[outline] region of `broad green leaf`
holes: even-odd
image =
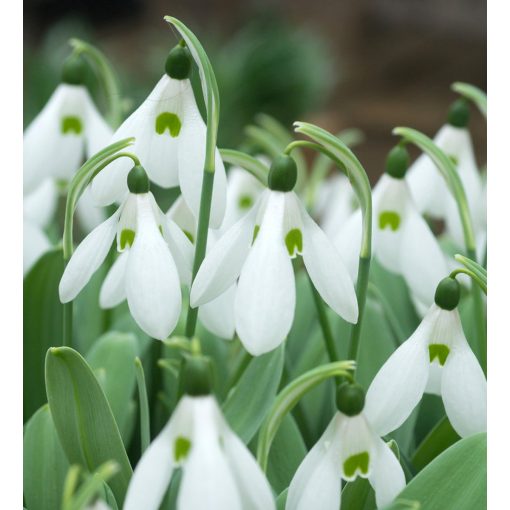
[[[108,481],[118,504],[122,506],[132,470],[116,423],[108,401],[92,370],[79,353],[67,347],[49,349],[46,359],[46,387],[51,412],[59,438],[70,463],[81,465],[91,473],[105,462],[112,460],[118,464],[119,472]]]
[[[284,344],[265,355],[253,358],[237,384],[223,405],[223,411],[228,422],[237,435],[246,443],[250,441],[257,431],[273,402],[277,392],[283,368],[284,356]]]
[[[48,347],[62,345],[62,307],[58,295],[58,285],[63,272],[64,266],[62,250],[58,249],[49,252],[42,256],[24,279],[23,292],[23,405],[24,421],[28,420],[37,409],[46,402],[46,395],[44,383],[44,361]]]
[[[305,444],[294,419],[290,413],[284,419],[274,439],[270,453],[268,462],[267,477],[274,491],[279,493],[288,487],[301,462],[304,458],[307,452]]]
[[[422,469],[441,453],[461,438],[453,428],[447,417],[444,417],[432,430],[419,446],[413,456],[412,461],[413,466],[419,471]]]
[[[375,494],[368,480],[360,477],[358,477],[352,482],[346,483],[342,491],[342,508],[345,508],[349,510],[375,510],[376,506],[375,499]]]
[[[288,489],[283,490],[278,496],[276,500],[276,504],[277,510],[285,510],[286,500],[287,502]]]
[[[480,510],[486,508],[487,484],[487,468],[486,464],[487,444],[486,433],[481,433],[461,440],[446,450],[431,462],[414,478],[410,482],[397,498],[395,503],[389,506],[387,510],[396,510],[402,508],[401,500],[420,503],[414,507],[423,510],[436,510],[440,509],[457,510]]]
[[[23,440],[23,481],[25,502],[30,510],[54,510],[60,507],[64,482],[68,468],[68,462],[58,438],[48,405],[44,404],[27,423]]]
[[[415,437],[415,444],[419,445],[436,425],[442,420],[445,415],[444,405],[440,396],[431,394],[424,394],[420,403],[418,406],[418,411],[414,433]]]

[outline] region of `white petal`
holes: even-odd
[[[204,169],[206,142],[206,127],[197,107],[191,86],[182,91],[183,123],[178,142],[179,183],[183,197],[196,218],[198,218],[201,199],[202,184]],[[219,228],[224,218],[226,203],[226,177],[224,165],[217,149],[215,149],[215,168],[211,208],[210,223],[210,228]]]
[[[426,318],[410,338],[403,343],[388,359],[376,375],[367,392],[364,412],[375,431],[381,436],[385,435],[399,427],[408,417],[420,400],[427,384],[429,368],[428,337],[431,328],[430,319]]]
[[[82,227],[87,232],[89,232],[102,222],[104,221],[105,217],[104,210],[101,208],[95,205],[93,198],[91,194],[90,187],[87,187],[82,194],[77,204],[76,213]]]
[[[349,217],[344,225],[333,239],[334,245],[343,260],[353,282],[357,282],[357,277],[362,237],[362,215],[360,210],[357,210]],[[374,246],[372,248],[374,252]]]
[[[97,227],[89,234],[85,238],[76,249],[66,267],[59,285],[59,293],[61,302],[65,303],[73,300],[88,282],[92,276],[102,263],[108,253],[116,233],[119,214],[119,210]]]
[[[338,441],[334,437],[339,421],[339,417],[337,413],[319,440],[302,461],[290,484],[285,510],[308,510],[314,508],[325,510],[339,510],[341,498],[341,466]]]
[[[191,289],[190,300],[193,307],[199,306],[212,300],[225,291],[238,277],[249,252],[253,236],[253,228],[258,207],[254,207],[247,215],[242,218],[229,229],[223,235],[215,244],[206,256],[200,267]]]
[[[24,220],[23,243],[23,273],[25,276],[32,267],[43,254],[51,248],[51,244],[40,227],[27,220]]]
[[[223,293],[216,298],[209,302],[200,306],[198,317],[207,330],[219,337],[227,339],[232,339],[235,332],[234,304],[237,286],[238,285],[234,284]]]
[[[441,395],[441,387],[443,368],[436,360],[429,364],[429,376],[426,387],[425,392],[429,394]]]
[[[152,207],[149,194],[136,195],[137,205],[137,227],[134,242],[129,251],[129,257],[126,272],[126,293],[129,307],[131,314],[141,329],[151,336],[157,339],[164,339],[172,332],[177,323],[181,308],[181,295],[179,279],[177,269],[169,249],[159,229]]]
[[[171,220],[163,214],[161,218],[163,229],[163,233],[178,270],[181,283],[185,285],[190,285],[191,283],[194,249],[192,243],[181,229]]]
[[[56,209],[58,197],[58,192],[55,183],[53,179],[46,179],[42,184],[31,193],[23,197],[23,212],[24,218],[41,227],[47,226],[52,219]]]
[[[461,437],[465,437],[477,433],[486,431],[487,397],[487,386],[485,377],[477,360],[466,341],[463,345],[454,347],[448,356],[443,371],[441,390],[446,412],[453,427]]]
[[[85,108],[86,114],[86,148],[87,158],[89,158],[107,146],[112,138],[113,134],[113,130],[103,118],[87,92]]]
[[[303,231],[303,260],[309,275],[315,287],[323,299],[333,310],[347,321],[356,324],[358,317],[358,307],[353,282],[338,251],[320,228],[302,207]]]
[[[370,483],[375,490],[377,507],[380,508],[387,506],[404,488],[406,484],[404,472],[397,458],[387,444],[378,437],[374,437],[375,448],[371,474],[369,478]]]
[[[106,309],[115,307],[126,299],[125,280],[129,249],[119,255],[110,269],[101,287],[99,298],[100,307]]]
[[[173,438],[173,425],[171,420],[150,445],[144,453],[137,465],[129,484],[123,509],[126,510],[157,510],[161,503],[168,487],[174,467],[174,456],[172,440]]]
[[[295,280],[291,261],[283,239],[283,221],[285,193],[271,192],[259,232],[241,271],[235,303],[236,330],[247,351],[254,355],[260,355],[277,347],[287,336],[293,321],[295,305]],[[214,248],[220,244],[221,240]]]
[[[190,236],[192,242],[196,242],[196,236],[197,220],[189,208],[181,195],[175,200],[175,201],[165,215],[177,224],[177,226],[189,236]]]

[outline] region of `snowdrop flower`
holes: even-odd
[[[295,281],[291,259],[301,255],[313,283],[325,302],[337,313],[351,323],[356,323],[358,316],[357,300],[352,281],[339,254],[325,234],[311,218],[292,189],[295,185],[297,172],[295,162],[289,156],[282,156],[273,162],[268,179],[269,189],[264,191],[253,208],[224,233],[205,258],[193,283],[190,298],[192,307],[201,306],[221,294],[239,278],[234,308],[236,331],[246,349],[253,355],[259,355],[274,349],[284,340],[292,324],[295,307]]]
[[[182,476],[177,499],[177,510],[201,510],[206,508],[210,510],[275,510],[275,505],[271,489],[259,466],[249,450],[228,426],[215,399],[200,374],[185,391],[185,395],[181,398],[168,423],[147,449],[136,467],[127,492],[124,510],[157,510],[177,469],[182,468]]]
[[[199,212],[206,146],[206,127],[198,109],[188,75],[191,70],[191,58],[187,49],[178,46],[171,51],[166,63],[166,73],[143,103],[119,128],[113,136],[113,141],[133,136],[136,140],[131,150],[137,155],[152,181],[165,188],[180,186],[184,199],[197,219]],[[92,193],[97,202],[103,206],[122,199],[127,192],[126,177],[129,171],[129,162],[118,159],[110,165],[107,172],[100,173],[92,182]],[[226,178],[224,166],[218,151],[216,150],[215,168],[210,226],[217,229],[221,224],[225,210]]]
[[[386,166],[386,173],[380,178],[373,191],[373,227],[372,248],[373,254],[385,269],[403,276],[418,307],[429,307],[433,300],[437,284],[447,272],[447,263],[438,243],[429,227],[418,211],[410,192],[405,176],[408,164],[408,153],[403,147],[397,146],[389,154]],[[357,273],[362,231],[361,211],[357,210],[349,219],[336,237],[335,244],[345,255],[347,265],[354,279]]]
[[[112,216],[93,230],[77,248],[66,267],[59,286],[60,300],[65,303],[73,300],[88,282],[93,274],[103,262],[115,237],[117,238],[117,249],[121,253],[106,278],[101,291],[101,306],[114,306],[127,298],[130,313],[143,331],[157,339],[164,339],[174,330],[179,317],[181,306],[180,274],[183,278],[189,277],[185,254],[187,239],[178,227],[167,219],[157,205],[149,188],[149,181],[142,167],[136,165],[128,175],[129,193],[123,203]]]
[[[96,108],[84,84],[86,65],[81,56],[71,56],[64,65],[61,84],[56,89],[44,108],[28,127],[24,134],[24,194],[32,193],[47,178],[70,180],[82,163],[85,156],[89,157],[102,148],[111,136],[112,132]]]
[[[483,180],[476,163],[471,137],[467,127],[469,119],[469,108],[465,100],[461,99],[453,103],[448,116],[448,123],[439,130],[434,139],[435,144],[445,152],[455,164],[456,168],[465,191],[474,226],[475,234],[478,240],[486,236],[486,199]],[[456,202],[451,194],[443,177],[427,155],[423,154],[416,161],[408,171],[408,180],[412,195],[421,213],[426,213],[432,217],[445,220],[447,231],[458,245],[464,246],[464,236]]]
[[[447,415],[453,427],[461,437],[486,431],[486,380],[483,372],[465,337],[457,308],[460,296],[460,288],[456,279],[446,278],[438,285],[435,301],[417,329],[390,357],[377,374],[367,394],[366,409],[380,423],[381,433],[385,434],[399,427],[405,420],[420,400],[424,392],[441,395]]]
[[[339,510],[341,502],[341,487],[340,478],[346,481],[353,481],[358,477],[367,478],[375,491],[377,506],[381,507],[390,503],[402,490],[406,485],[404,473],[396,456],[390,448],[380,437],[385,434],[380,429],[378,421],[372,419],[372,415],[364,404],[364,392],[357,384],[345,383],[337,390],[337,412],[319,440],[306,456],[300,465],[290,484],[286,504],[286,510],[308,510],[314,508],[325,510]]]
[[[227,339],[232,339],[235,333],[234,312],[234,301],[237,284],[234,282],[226,291],[213,300],[203,305],[199,308],[198,318],[205,328],[217,336]],[[181,195],[177,199],[166,214],[167,218],[175,223],[193,243],[196,237],[197,221],[189,209]],[[218,238],[217,230],[209,229],[208,236],[207,251],[214,245]],[[192,265],[193,249],[190,242],[190,249],[188,254],[190,269]],[[185,284],[190,285],[190,280]]]

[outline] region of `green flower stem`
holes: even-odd
[[[265,164],[252,156],[240,151],[228,149],[220,149],[220,154],[224,162],[241,167],[247,171],[266,187],[267,187],[267,178],[269,170]]]
[[[454,258],[477,276],[481,281],[485,287],[485,292],[486,294],[487,280],[487,271],[484,266],[479,264],[473,260],[464,256],[460,254],[456,254]]]
[[[483,115],[487,118],[487,98],[486,94],[482,90],[477,87],[467,83],[460,82],[456,82],[451,85],[452,90],[462,95],[467,99],[472,101],[478,108]]]
[[[177,29],[185,42],[198,67],[204,99],[206,105],[207,115],[206,149],[197,232],[192,275],[193,282],[205,256],[207,243],[215,168],[215,156],[220,103],[216,79],[209,59],[201,43],[189,28],[176,18],[165,16],[164,20]],[[194,336],[199,308],[193,308],[189,305],[186,323],[186,336],[190,339]]]
[[[487,288],[486,284],[477,274],[470,270],[466,268],[458,268],[451,272],[449,276],[450,278],[454,278],[459,274],[465,274],[471,278],[481,289],[486,295],[487,293]]]
[[[81,53],[90,59],[97,71],[108,105],[108,110],[107,119],[113,127],[118,127],[122,120],[123,114],[119,83],[112,66],[103,53],[93,46],[79,39],[73,38],[70,43],[77,53]]]
[[[142,455],[148,447],[150,443],[150,422],[148,400],[146,384],[143,366],[139,357],[135,357],[135,367],[138,390],[139,397],[140,417],[141,441],[141,451]]]

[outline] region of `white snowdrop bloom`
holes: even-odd
[[[274,349],[284,340],[292,325],[295,307],[295,281],[291,258],[301,255],[314,286],[327,304],[347,321],[355,323],[358,317],[358,308],[353,283],[339,254],[331,242],[306,211],[296,194],[292,190],[295,184],[296,169],[294,161],[285,155],[273,162],[269,175],[269,189],[263,192],[254,207],[223,234],[206,256],[193,283],[190,298],[192,307],[200,306],[219,296],[239,278],[234,307],[236,333],[249,353],[259,355]]]
[[[199,214],[206,145],[206,126],[199,112],[188,75],[191,63],[188,58],[188,71],[183,78],[175,79],[168,74],[164,75],[144,102],[115,132],[112,141],[135,136],[135,142],[131,149],[138,157],[153,182],[165,188],[179,186],[185,201],[197,219]],[[119,158],[109,166],[107,172],[102,172],[92,181],[92,192],[95,199],[102,206],[121,200],[127,192],[126,177],[130,169],[129,162]],[[218,150],[215,148],[215,167],[210,224],[212,228],[219,228],[224,217],[226,198],[226,176],[224,166]],[[168,64],[175,49],[173,49],[167,61],[167,72],[172,72]],[[188,51],[179,47],[178,51]]]
[[[338,510],[341,505],[341,480],[354,481],[358,476],[368,479],[375,492],[377,505],[379,508],[387,505],[402,491],[406,484],[403,470],[396,456],[390,448],[381,438],[382,434],[367,409],[363,409],[363,390],[356,385],[348,384],[339,388],[337,398],[338,410],[327,428],[319,440],[304,458],[290,484],[286,504],[286,510],[308,510],[314,508],[325,510]],[[340,396],[341,391],[347,391],[348,395]]]
[[[198,318],[205,328],[217,336],[227,339],[232,339],[235,333],[234,310],[234,301],[237,284],[233,282],[221,295],[209,302],[202,305],[199,309]],[[168,218],[176,224],[193,243],[196,241],[196,235],[197,221],[185,203],[181,195],[173,204],[166,214]],[[216,242],[218,238],[217,230],[209,229],[208,236],[207,251],[209,251]],[[191,248],[189,251],[190,268],[192,265],[193,249]],[[190,281],[185,283],[189,285]]]
[[[177,510],[269,510],[276,509],[271,489],[259,466],[248,449],[228,426],[214,397],[210,395],[193,396],[185,395],[180,400],[168,423],[147,449],[136,467],[128,489],[123,510],[157,510],[178,467],[183,470],[177,501]]]
[[[121,253],[104,281],[100,295],[100,304],[104,307],[112,307],[126,299],[132,316],[143,331],[157,339],[165,339],[176,326],[181,308],[180,278],[191,278],[186,252],[188,240],[179,228],[167,219],[157,205],[152,194],[148,190],[148,181],[142,168],[135,166],[130,176],[141,176],[139,182],[147,181],[139,187],[132,185],[132,190],[115,213],[91,232],[76,249],[66,267],[59,286],[60,300],[65,303],[73,300],[88,282],[93,274],[103,262],[116,236],[118,249]]]
[[[409,288],[418,310],[427,309],[433,301],[436,286],[448,271],[447,263],[436,238],[417,209],[404,176],[407,168],[407,152],[402,147],[397,147],[391,151],[387,161],[387,172],[380,178],[373,191],[372,253],[385,269],[403,276]],[[337,248],[344,256],[351,275],[355,279],[357,274],[362,232],[361,210],[357,210],[347,221],[334,240]]]
[[[477,166],[470,134],[466,126],[469,118],[468,106],[461,102],[453,105],[449,115],[449,122],[439,130],[434,139],[434,143],[453,161],[465,191],[470,212],[472,217],[476,238],[485,237],[487,217],[486,212],[486,196],[482,177]],[[446,181],[430,158],[423,153],[410,168],[407,177],[413,197],[420,212],[425,213],[434,218],[444,219],[446,230],[459,246],[464,246],[464,237],[457,205],[447,186]]]
[[[51,244],[49,240],[41,227],[36,223],[26,219],[24,219],[23,228],[23,275],[25,276],[35,264],[47,251],[51,249]]]
[[[70,180],[83,161],[85,156],[89,157],[104,147],[112,135],[112,130],[100,115],[83,83],[84,76],[86,71],[85,64],[80,57],[71,57],[64,66],[62,82],[56,89],[43,109],[27,128],[24,133],[23,149],[24,171],[24,194],[32,193],[47,178]]]
[[[365,410],[370,414],[383,435],[399,427],[405,420],[419,402],[424,392],[437,394],[442,397],[447,415],[452,425],[459,435],[463,437],[486,430],[486,380],[483,372],[465,337],[457,308],[460,292],[459,284],[455,279],[446,278],[439,284],[436,296],[436,304],[432,305],[416,331],[393,353],[380,370],[374,379],[367,394]]]

